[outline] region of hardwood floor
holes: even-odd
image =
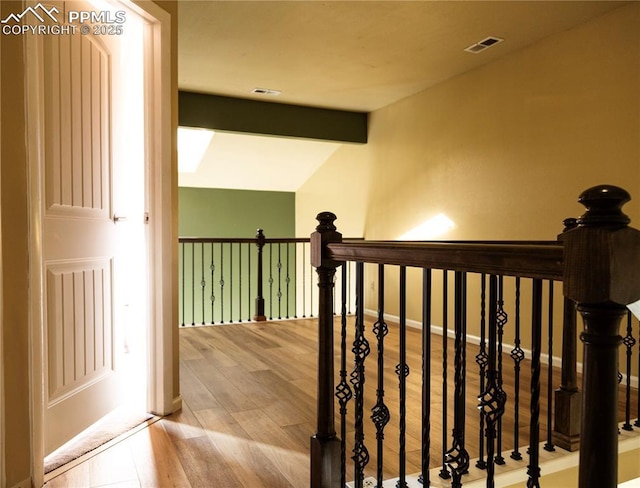
[[[314,432],[316,381],[316,320],[305,320],[236,324],[224,326],[185,328],[180,330],[180,363],[183,410],[154,423],[45,483],[47,488],[69,487],[76,488],[113,487],[302,488],[308,486],[309,472],[308,452],[310,435]],[[420,454],[420,331],[409,328],[407,341],[409,364],[407,422],[407,473],[419,472]],[[398,454],[397,441],[397,328],[392,326],[385,342],[385,362],[386,401],[394,420],[385,429],[386,447],[384,454],[386,477],[397,477]],[[442,356],[441,337],[434,336],[432,360],[433,414],[431,421],[432,467],[439,465],[442,458],[442,395],[434,392],[440,389]],[[367,363],[365,418],[367,426],[367,445],[372,456],[367,473],[372,476],[375,466],[375,431],[368,419],[375,397],[377,379],[375,346],[372,342],[372,353]],[[476,399],[480,385],[476,376],[468,376],[466,411],[477,418]],[[519,445],[528,445],[528,395],[522,391]],[[513,446],[513,411],[508,409],[504,418],[504,457],[508,458]],[[466,437],[471,457],[477,457],[478,421],[468,421]],[[468,369],[475,371],[476,348],[469,346],[467,353]],[[528,389],[529,381],[528,367],[523,365],[522,390]],[[543,441],[546,433],[546,411],[543,406],[540,433]],[[512,399],[513,379],[505,377],[505,389]],[[448,404],[452,398],[452,372],[449,372]],[[353,420],[350,415],[348,430],[353,431]],[[447,433],[454,424],[449,416]],[[545,387],[546,372],[543,367],[543,392]]]

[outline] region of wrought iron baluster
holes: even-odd
[[[278,301],[278,319],[282,319],[281,304],[282,306],[282,271],[281,248],[281,243],[278,243],[278,260],[276,265],[277,267],[277,294],[276,294]]]
[[[554,285],[553,281],[549,281],[548,308],[548,358],[547,385],[547,439],[544,445],[544,450],[551,452],[555,451],[555,449],[552,438],[552,434],[553,426],[552,422],[553,402],[553,319],[553,295]]]
[[[243,302],[242,297],[242,243],[238,243],[238,288],[237,286],[238,292],[238,322],[242,322],[242,306]]]
[[[200,243],[201,257],[200,261],[201,275],[201,283],[200,281],[201,289],[201,313],[202,315],[201,320],[201,324],[205,326],[205,295],[206,281],[204,277],[204,243]]]
[[[514,449],[509,457],[515,460],[521,460],[522,456],[519,450],[519,418],[520,396],[520,382],[521,362],[526,358],[523,349],[519,346],[521,345],[520,330],[521,326],[520,317],[520,277],[515,277],[515,331],[514,348],[511,352],[511,357],[514,363],[514,424]]]
[[[182,315],[181,326],[185,327],[185,278],[186,274],[185,265],[185,247],[186,247],[185,243],[182,243],[182,264],[181,268],[182,274]]]
[[[215,270],[214,257],[214,244],[212,243],[210,244],[211,252],[211,260],[210,264],[211,278],[211,293],[210,297],[211,309],[211,324],[214,324],[215,320],[214,319],[214,311],[215,297],[214,274]]]
[[[274,281],[273,274],[273,249],[271,241],[269,244],[269,277],[268,281],[269,285],[269,303],[270,313],[269,319],[272,320],[273,318],[273,285]]]
[[[248,272],[247,287],[247,291],[247,321],[251,321],[252,318],[251,313],[251,307],[249,304],[251,300],[252,295],[251,291],[252,277],[251,254],[251,244],[247,243],[246,247],[247,251],[247,268]]]
[[[365,361],[370,352],[369,344],[365,336],[364,315],[364,265],[361,261],[356,264],[356,285],[357,293],[355,335],[352,351],[354,355],[354,368],[351,374],[351,381],[354,393],[355,425],[355,440],[352,458],[354,462],[354,480],[355,488],[363,488],[364,470],[369,461],[369,454],[365,444],[365,438],[363,421],[364,411]]]
[[[486,349],[486,275],[482,273],[481,278],[481,301],[480,324],[480,339],[479,352],[476,356],[476,362],[479,367],[480,391],[480,397],[483,393],[485,388],[486,375],[486,371],[488,360]],[[487,464],[484,458],[485,440],[484,432],[485,426],[485,419],[483,410],[479,408],[479,455],[475,466],[480,469],[486,469]]]
[[[224,322],[224,288],[225,284],[224,275],[224,244],[220,242],[220,278],[219,282],[220,290],[220,304],[221,314],[220,323],[223,324]]]
[[[289,268],[290,264],[289,253],[289,247],[290,247],[289,243],[285,243],[286,249],[286,267],[285,286],[286,302],[285,300],[286,306],[286,314],[285,316],[288,320],[289,316],[289,312],[290,300],[289,293],[290,279]]]
[[[423,299],[422,322],[422,442],[421,471],[418,481],[428,487],[430,484],[430,474],[429,470],[430,458],[430,427],[431,405],[431,395],[430,391],[431,385],[431,329],[432,299],[431,295],[432,291],[432,270],[424,268],[423,271]],[[378,486],[382,486],[379,482]]]
[[[233,269],[234,271],[233,264],[233,243],[229,243],[229,256],[230,254],[229,261],[229,322],[233,323],[233,274],[234,276]]]
[[[490,274],[489,279],[488,356],[488,361],[485,390],[479,398],[479,407],[483,412],[485,419],[485,434],[487,441],[487,488],[495,488],[495,460],[494,456],[498,422],[504,412],[504,407],[506,400],[506,395],[501,387],[497,366],[497,340],[498,318],[498,277]]]
[[[347,327],[346,298],[343,291],[342,298],[341,331],[340,366],[340,381],[336,388],[336,395],[339,404],[340,422],[341,483],[341,486],[346,486],[346,455],[347,419],[346,421],[348,403],[351,399],[353,395],[351,388],[347,380],[347,368],[346,364],[347,350]],[[347,263],[343,263],[343,268]],[[343,287],[344,285],[344,275],[343,277]]]
[[[498,369],[498,379],[499,387],[502,391],[503,379],[503,360],[502,356],[503,348],[503,342],[504,326],[507,324],[508,318],[507,314],[504,309],[504,276],[498,276],[498,298],[497,321],[498,345],[497,353]],[[502,436],[503,432],[502,425],[502,416],[498,417],[497,431],[496,456],[495,463],[499,465],[504,465],[505,461],[502,455]]]
[[[446,462],[452,477],[452,488],[460,488],[462,484],[462,475],[468,472],[469,464],[469,455],[465,446],[465,401],[466,379],[466,291],[467,274],[462,272],[455,272],[454,316],[455,336],[454,404],[454,425],[452,433],[452,447],[446,452]]]
[[[531,408],[530,431],[529,456],[527,488],[539,488],[540,469],[539,462],[539,426],[540,404],[540,364],[542,337],[541,338],[542,324],[542,280],[538,279],[533,279],[532,307],[532,349],[531,372]]]
[[[443,279],[443,307],[442,311],[443,317],[442,344],[443,353],[442,360],[442,465],[439,476],[444,479],[448,479],[451,477],[446,462],[446,448],[448,439],[447,426],[448,404],[447,398],[448,394],[447,370],[448,364],[448,337],[448,271],[443,269],[442,281]]]
[[[192,320],[192,326],[195,326],[195,243],[191,242],[191,284]]]
[[[406,358],[407,353],[406,334],[406,266],[400,266],[399,299],[399,362],[396,367],[396,373],[399,379],[399,479],[396,484],[396,488],[405,488],[408,486],[406,482],[406,385],[407,377],[410,373]]]
[[[382,488],[383,478],[384,429],[390,418],[389,410],[384,401],[385,392],[384,389],[384,340],[388,332],[388,326],[385,321],[384,316],[384,290],[385,286],[384,277],[384,265],[380,264],[378,267],[378,315],[377,320],[374,324],[373,329],[377,341],[378,365],[378,383],[376,393],[376,403],[372,410],[371,418],[376,428],[377,450],[377,486]],[[343,307],[343,312],[346,312],[347,289],[348,277],[343,267],[342,282]]]
[[[632,371],[631,373],[632,357],[632,349],[636,342],[633,336],[632,323],[632,316],[630,310],[627,313],[627,322],[626,335],[623,340],[623,343],[626,349],[626,379],[625,412],[625,421],[622,428],[627,431],[632,431],[633,427],[630,422],[631,410],[631,379]]]
[[[303,243],[302,248],[302,259],[303,265],[301,266],[302,270],[302,318],[306,318],[306,264],[305,266],[306,260],[306,245],[307,244]],[[344,266],[348,265],[346,262]]]

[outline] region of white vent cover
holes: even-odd
[[[466,51],[472,53],[478,53],[503,41],[504,39],[496,37],[490,36],[464,49]]]

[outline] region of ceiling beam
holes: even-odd
[[[340,142],[367,143],[368,114],[363,112],[354,112],[260,101],[183,91],[179,91],[179,126],[196,127],[222,131],[302,138]]]

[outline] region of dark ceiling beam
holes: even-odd
[[[179,91],[179,126],[196,127],[224,131],[333,141],[340,142],[367,143],[368,113],[336,110],[260,101],[183,91]]]

